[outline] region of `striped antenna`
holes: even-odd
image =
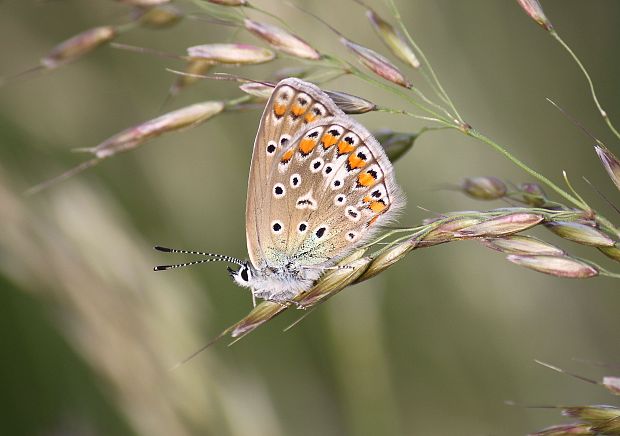
[[[183,263],[168,265],[160,265],[154,267],[154,271],[160,271],[195,265],[208,262],[214,262],[216,261],[233,263],[240,266],[244,265],[243,261],[234,257],[219,254],[197,251],[176,249],[160,246],[155,246],[154,249],[158,251],[169,253],[194,254],[210,257],[205,259]]]

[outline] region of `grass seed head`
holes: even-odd
[[[529,436],[596,436],[597,433],[592,431],[590,425],[586,424],[578,423],[571,423],[567,424],[555,425],[534,433],[530,433]]]
[[[416,247],[417,241],[410,240],[398,244],[382,252],[373,259],[366,270],[358,280],[359,281],[363,281],[375,276],[394,264],[400,260],[412,250]]]
[[[605,405],[596,405],[594,406],[583,406],[567,407],[563,408],[563,415],[577,418],[591,425],[595,431],[605,435],[620,435],[620,410],[616,407]]]
[[[420,62],[412,49],[403,38],[401,34],[389,23],[382,18],[374,11],[369,9],[366,14],[377,34],[391,51],[396,56],[404,62],[417,69],[421,66]]]
[[[344,112],[348,114],[361,114],[376,110],[378,106],[368,100],[348,93],[337,91],[325,91],[338,107]]]
[[[117,30],[112,26],[101,26],[87,30],[68,39],[55,46],[45,57],[41,59],[41,65],[45,68],[52,69],[73,61],[79,58],[100,46],[110,41],[117,36]]]
[[[613,247],[597,247],[599,251],[600,251],[605,255],[610,258],[616,261],[620,262],[620,249],[616,243]]]
[[[546,16],[538,0],[516,0],[521,7],[526,13],[531,18],[544,29],[548,31],[552,31],[553,27],[551,23]]]
[[[599,247],[614,247],[615,243],[608,235],[588,225],[575,222],[549,222],[544,225],[555,234],[565,239],[585,245]]]
[[[572,278],[587,278],[597,276],[599,271],[592,266],[576,259],[566,256],[560,256],[538,255],[533,256],[513,255],[508,255],[507,260],[514,263],[539,272],[559,277]]]
[[[607,376],[603,378],[602,384],[611,392],[616,395],[620,395],[620,377]]]
[[[465,178],[460,188],[470,197],[481,200],[495,200],[504,197],[507,191],[507,188],[503,181],[495,177],[485,176],[478,177],[471,177]]]
[[[506,254],[529,255],[551,255],[560,256],[565,254],[563,250],[553,245],[530,236],[518,235],[511,235],[500,238],[485,239],[480,242],[487,247],[499,251]]]
[[[412,133],[401,133],[392,131],[388,129],[384,129],[373,132],[373,136],[377,139],[385,151],[390,161],[395,162],[411,149],[413,147],[414,143],[418,136],[418,134]]]
[[[412,84],[407,80],[401,71],[386,58],[375,51],[355,43],[341,36],[340,41],[344,46],[357,55],[359,61],[370,70],[379,76],[393,83],[406,88],[411,88]]]
[[[168,28],[178,23],[184,16],[183,11],[174,5],[165,4],[158,6],[146,8],[142,7],[136,7],[132,12],[132,17],[135,21],[139,21],[140,25],[149,28],[155,29]]]
[[[609,176],[618,189],[620,190],[620,161],[607,149],[596,145],[595,148],[597,154]]]
[[[269,24],[257,22],[249,19],[244,19],[244,27],[253,34],[267,42],[275,49],[299,58],[313,60],[317,60],[321,58],[320,53],[306,42],[300,38],[278,27]]]
[[[534,207],[540,207],[544,206],[547,202],[547,198],[545,192],[539,184],[535,183],[521,183],[518,188],[521,192],[523,197],[523,201],[527,204]]]
[[[87,150],[95,154],[100,159],[109,157],[119,152],[131,149],[154,137],[170,132],[199,125],[219,113],[224,109],[224,103],[217,101],[209,101],[192,105],[170,112],[127,129],[109,138],[105,141],[93,148]]]
[[[520,232],[535,226],[544,220],[544,216],[539,214],[527,212],[516,212],[488,219],[478,224],[463,228],[453,234],[457,237],[494,237],[508,235]]]
[[[185,73],[192,74],[188,75],[178,75],[168,93],[173,96],[178,94],[183,89],[202,79],[197,77],[191,75],[204,75],[216,64],[214,62],[202,59],[191,59],[186,62]]]
[[[256,98],[260,101],[267,101],[270,97],[274,89],[275,85],[273,84],[257,82],[250,82],[248,83],[244,83],[238,87],[242,90],[242,91]]]
[[[187,54],[191,60],[202,60],[226,64],[236,64],[240,65],[247,64],[259,64],[269,62],[275,58],[275,53],[268,49],[247,44],[223,43],[205,44],[187,48]]]

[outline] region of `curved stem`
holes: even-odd
[[[608,116],[606,112],[602,107],[600,103],[596,94],[593,82],[590,76],[585,67],[577,56],[567,44],[563,40],[553,29],[550,33],[570,55],[576,63],[583,73],[588,83],[592,97],[597,108],[603,119],[610,129],[615,135],[616,137],[620,138],[620,133],[615,127],[612,123]]]
[[[541,174],[535,171],[511,154],[497,143],[474,129],[470,129],[465,132],[467,135],[477,139],[489,145],[527,173],[550,188],[577,207],[584,210],[589,210],[588,206],[562,189],[547,178]]]

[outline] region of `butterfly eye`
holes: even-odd
[[[249,276],[248,269],[245,267],[243,267],[240,271],[240,275],[242,279],[243,280],[247,282],[248,280],[249,282]]]

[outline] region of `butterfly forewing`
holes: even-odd
[[[281,212],[281,202],[275,201],[281,198],[280,189],[285,190],[282,186],[275,187],[273,180],[274,176],[273,169],[276,159],[281,159],[282,150],[290,147],[290,142],[315,121],[328,116],[344,116],[343,112],[317,86],[292,78],[279,82],[267,104],[261,119],[254,146],[249,178],[246,208],[246,233],[249,257],[254,266],[258,267],[269,261],[273,262],[278,260],[273,258],[274,241],[278,241],[286,234],[283,230],[283,221],[281,231],[274,230],[274,225],[279,224],[274,217],[282,215],[280,221],[288,219]]]

